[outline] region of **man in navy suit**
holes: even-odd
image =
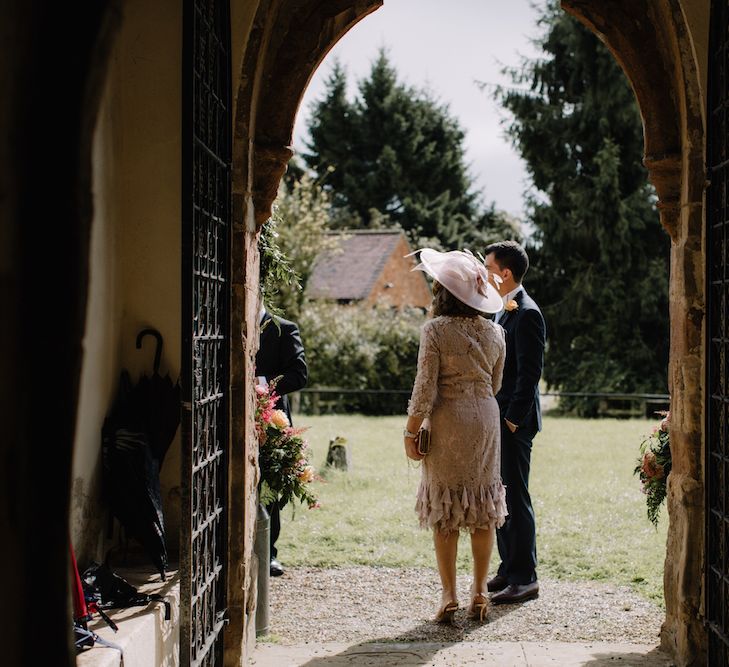
[[[504,299],[505,309],[495,317],[506,332],[506,356],[502,386],[496,397],[502,418],[501,467],[502,480],[506,487],[508,517],[503,527],[497,530],[497,541],[501,562],[497,575],[488,582],[488,590],[495,593],[490,600],[496,604],[521,602],[538,597],[539,589],[536,572],[537,559],[536,550],[535,519],[529,489],[530,458],[533,438],[542,427],[538,385],[542,373],[546,335],[545,323],[540,309],[521,284],[529,265],[528,255],[517,242],[503,241],[488,246],[485,251],[485,264],[488,271],[501,277],[500,293]]]
[[[280,397],[276,407],[284,411],[291,424],[291,412],[288,394],[304,387],[307,382],[307,368],[303,346],[297,324],[276,316],[275,322],[271,315],[263,308],[260,317],[261,332],[259,349],[256,356],[256,377],[263,377],[268,381],[281,376],[274,390]],[[266,507],[271,517],[270,526],[270,572],[271,576],[281,576],[284,572],[283,567],[277,559],[277,550],[275,544],[280,533],[280,505],[276,502]]]

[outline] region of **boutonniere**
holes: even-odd
[[[508,301],[505,305],[505,311],[510,312],[511,312],[518,309],[518,304],[515,299],[514,301],[513,299]]]

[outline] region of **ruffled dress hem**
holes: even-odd
[[[477,529],[501,528],[507,516],[506,495],[505,485],[500,481],[487,486],[481,485],[471,488],[465,487],[459,490],[444,488],[422,481],[418,492],[415,510],[418,514],[420,527],[424,529],[437,529],[442,532],[461,530],[473,532]]]

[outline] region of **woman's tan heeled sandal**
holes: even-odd
[[[484,622],[487,618],[490,608],[490,604],[487,598],[481,594],[477,594],[473,598],[468,611],[468,616],[473,619],[479,620],[480,622]]]
[[[458,609],[458,605],[457,602],[449,602],[441,608],[435,618],[435,622],[443,624],[453,624],[454,620],[455,613]]]

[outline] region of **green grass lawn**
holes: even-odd
[[[657,531],[648,521],[639,482],[632,473],[641,439],[649,433],[655,422],[643,420],[587,420],[547,416],[533,447],[530,487],[537,519],[539,576],[558,579],[597,580],[630,587],[661,605],[667,521],[664,507]],[[313,483],[323,507],[313,511],[297,505],[292,515],[291,505],[282,512],[282,532],[278,543],[280,559],[288,566],[340,567],[354,565],[436,567],[429,533],[419,529],[414,511],[415,495],[421,472],[404,457],[401,434],[405,417],[321,416],[299,416],[295,420],[297,426],[309,426],[308,438],[313,450],[315,465],[326,481]],[[329,439],[340,434],[348,439],[353,463],[351,472],[328,471],[324,466]],[[466,535],[460,536],[459,571],[470,570],[470,550]],[[494,551],[493,569],[498,563],[498,554]]]

